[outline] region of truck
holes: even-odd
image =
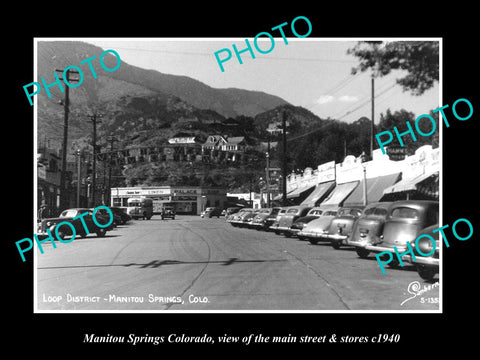
[[[133,219],[137,219],[142,218],[148,220],[150,220],[153,215],[153,203],[152,199],[146,198],[129,198],[127,201],[127,214],[131,216]]]

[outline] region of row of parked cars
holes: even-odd
[[[113,215],[113,222],[107,227],[100,227],[96,224],[105,225],[110,222],[110,215],[106,209],[100,207],[95,213],[95,222],[93,218],[93,208],[73,208],[62,211],[58,217],[41,219],[38,221],[37,236],[40,238],[48,236],[47,229],[54,235],[57,229],[58,237],[62,239],[73,234],[70,226],[64,225],[56,229],[58,224],[66,222],[71,223],[75,230],[76,234],[83,238],[90,234],[96,234],[98,238],[105,236],[106,232],[114,229],[116,226],[125,224],[133,218],[121,208],[117,207],[109,207]],[[88,215],[80,216],[85,213]],[[86,226],[88,233],[85,229]]]
[[[366,258],[370,255],[385,252],[391,252],[393,260],[388,264],[391,268],[399,266],[399,262],[394,253],[395,247],[400,255],[407,250],[407,242],[411,244],[417,259],[414,263],[409,255],[403,255],[401,260],[415,264],[420,277],[431,282],[439,270],[439,243],[438,232],[432,233],[433,229],[438,228],[439,216],[439,201],[419,200],[403,200],[392,202],[378,202],[363,206],[342,207],[330,206],[309,207],[304,206],[279,207],[255,209],[249,208],[233,209],[234,213],[229,214],[227,209],[226,219],[232,226],[243,227],[275,232],[275,234],[293,237],[315,244],[322,242],[330,243],[335,250],[346,246],[354,248],[360,258]],[[431,256],[421,256],[432,252],[433,244],[427,237],[421,237],[418,242],[414,241],[422,234],[428,234],[434,238],[436,243],[436,250]]]

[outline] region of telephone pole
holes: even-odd
[[[79,74],[78,71],[69,69],[65,72],[64,70],[60,70],[56,69],[55,71],[57,72],[65,73],[66,78],[61,77],[60,80],[62,80],[66,86],[65,87],[65,97],[63,102],[64,108],[64,127],[62,147],[62,161],[60,177],[60,209],[62,210],[67,207],[66,175],[67,152],[68,132],[68,125],[69,103],[69,86],[65,82],[65,81],[70,84],[72,82],[78,82],[80,79],[71,79],[69,74]]]
[[[93,137],[92,141],[93,145],[93,152],[92,173],[92,191],[91,202],[90,207],[95,207],[95,201],[96,179],[96,159],[97,155],[96,150],[96,130],[97,122],[102,122],[96,118],[102,118],[104,114],[98,114],[96,113],[90,116],[89,115],[91,122],[92,120],[93,128]]]
[[[375,76],[373,72],[372,74],[371,81],[371,130],[370,149],[370,159],[373,159],[373,153],[374,135],[374,87],[374,80]]]
[[[286,146],[287,148],[286,129],[286,120],[285,111],[282,111],[282,129],[283,129],[282,133],[283,147],[282,168],[282,175],[283,179],[282,184],[282,194],[283,192],[282,202],[283,206],[286,206],[287,204],[286,184],[287,180],[287,151]]]
[[[110,144],[109,164],[108,183],[108,201],[110,201],[111,197],[111,186],[112,168],[112,163],[113,147],[113,143],[116,141],[118,141],[118,139],[112,135],[110,135],[107,139],[107,140]]]

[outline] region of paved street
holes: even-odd
[[[44,255],[37,250],[37,290],[38,310],[281,310],[438,310],[439,288],[423,281],[412,267],[401,269],[389,269],[383,276],[372,254],[369,259],[360,259],[352,249],[335,250],[329,245],[316,245],[266,232],[232,227],[221,218],[203,219],[198,216],[179,216],[174,220],[161,220],[158,215],[148,221],[140,220],[118,227],[103,238],[91,236],[65,244],[56,241],[56,249],[49,243],[44,246]],[[424,286],[432,287],[416,297],[407,291],[409,284],[417,280],[423,290]]]

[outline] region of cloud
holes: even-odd
[[[342,102],[354,102],[358,101],[358,97],[356,96],[348,95],[344,95],[338,98],[338,100]]]
[[[322,95],[317,99],[316,103],[319,104],[324,104],[332,102],[335,99],[334,96],[330,95]]]

